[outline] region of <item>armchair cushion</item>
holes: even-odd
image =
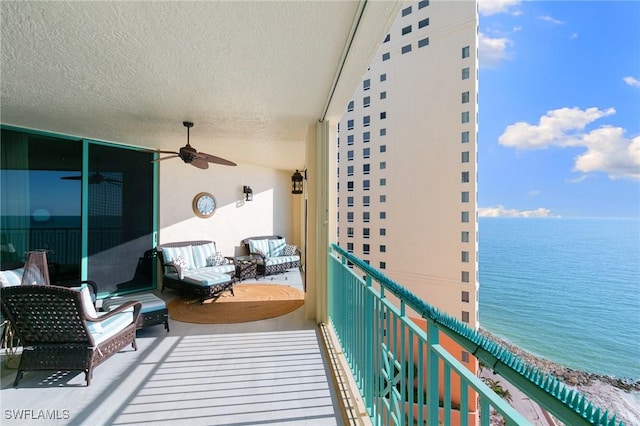
[[[209,243],[189,246],[191,247],[194,263],[194,269],[197,269],[209,266],[208,261],[209,257],[217,253],[216,246],[214,242]]]
[[[22,278],[24,272],[24,268],[16,268],[18,269],[0,271],[0,284],[1,288],[13,286],[17,286],[21,284]]]
[[[185,263],[185,270],[195,269],[195,265],[192,252],[192,248],[189,244],[189,246],[171,247],[165,247],[161,250],[163,250],[164,261],[167,263],[172,263],[177,257],[181,257]]]
[[[262,256],[269,257],[270,252],[269,247],[269,240],[264,239],[260,240],[256,240],[250,239],[249,242],[249,249],[250,253],[254,253],[259,254]]]
[[[111,317],[101,322],[87,321],[88,328],[96,344],[98,345],[116,335],[126,328],[133,320],[133,309],[128,309],[128,311],[118,313]],[[98,318],[108,314],[107,312],[102,312],[98,317]]]
[[[285,246],[286,248],[286,243],[285,239],[270,239],[268,240],[269,250],[269,257],[275,257],[282,256],[284,252]]]

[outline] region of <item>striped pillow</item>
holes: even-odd
[[[284,250],[286,246],[286,242],[285,239],[270,239],[269,241],[268,239],[269,249],[269,257],[276,257],[283,256],[284,254]]]
[[[195,265],[193,258],[191,246],[184,246],[180,247],[163,247],[162,249],[165,263],[171,263],[178,257],[182,257],[185,263],[185,269],[187,270],[194,269]]]
[[[216,253],[216,247],[214,242],[200,245],[195,245],[191,246],[195,268],[198,269],[208,266],[208,258]]]
[[[256,240],[250,239],[249,242],[249,249],[250,253],[255,253],[262,252],[268,257],[270,252],[269,248],[269,244],[268,240],[264,239],[260,240]]]

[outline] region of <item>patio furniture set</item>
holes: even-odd
[[[161,323],[169,331],[167,306],[164,300],[149,292],[113,296],[100,300],[100,310],[96,309],[97,285],[92,281],[69,281],[49,285],[45,256],[44,273],[32,279],[33,270],[28,262],[24,266],[0,272],[1,295],[0,302],[5,328],[11,327],[23,348],[14,385],[17,386],[25,371],[38,370],[64,370],[85,372],[86,385],[90,385],[93,369],[110,357],[130,344],[136,351],[136,330]],[[242,240],[250,254],[225,258],[216,249],[215,242],[206,240],[166,243],[156,248],[163,269],[162,290],[169,288],[198,297],[202,303],[207,299],[219,297],[225,290],[233,293],[233,284],[244,279],[282,272],[295,267],[301,268],[300,251],[294,246],[287,245],[283,237],[276,236],[264,236]]]

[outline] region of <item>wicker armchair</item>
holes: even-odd
[[[111,356],[130,344],[136,350],[136,324],[141,307],[140,302],[128,302],[114,310],[98,317],[88,315],[81,291],[55,286],[34,286],[3,287],[0,301],[2,312],[6,319],[10,321],[23,346],[23,350],[14,384],[17,386],[25,371],[40,370],[55,370],[84,371],[86,384],[90,385],[93,369]]]

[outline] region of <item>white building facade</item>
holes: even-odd
[[[419,1],[405,4],[354,94],[338,126],[338,241],[341,246],[371,264],[427,302],[475,328],[478,324],[477,185],[477,109],[478,80],[477,39],[478,20],[476,1]],[[469,354],[460,354],[464,361]]]

